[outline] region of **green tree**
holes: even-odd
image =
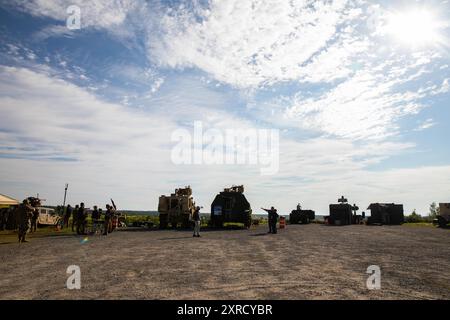
[[[412,223],[423,222],[424,220],[421,215],[417,214],[416,209],[414,209],[412,213],[408,216],[405,218],[405,222],[410,223]]]
[[[439,208],[435,202],[434,202],[430,205],[430,209],[429,218],[432,219],[436,219],[439,214]]]

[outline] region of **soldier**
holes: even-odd
[[[0,231],[3,231],[5,229],[7,222],[7,220],[8,208],[1,208],[0,211]]]
[[[103,235],[107,235],[110,231],[110,227],[112,214],[112,208],[108,203],[106,206],[105,218],[104,225],[104,230]]]
[[[73,211],[72,218],[72,232],[76,231],[74,230],[74,226],[78,225],[77,224],[77,220],[78,216],[79,205],[76,205]]]
[[[72,216],[73,209],[69,204],[66,209],[66,212],[64,214],[63,223],[63,227],[68,228],[69,226],[69,221],[71,216]]]
[[[91,216],[93,225],[93,232],[96,233],[98,225],[98,221],[100,218],[98,208],[97,206],[94,206],[93,209]]]
[[[13,206],[15,207],[10,207],[8,213],[6,230],[16,230],[17,228],[16,209],[17,211],[18,206]]]
[[[32,233],[36,231],[37,230],[37,226],[39,215],[39,209],[35,207],[32,213],[31,222],[31,228],[30,232]]]
[[[19,243],[27,242],[25,239],[29,226],[29,222],[32,215],[33,209],[30,205],[28,200],[26,198],[20,206],[16,209],[16,213],[17,221],[19,229],[18,236]]]
[[[269,227],[269,233],[277,234],[276,222],[277,223],[278,216],[277,209],[275,209],[272,205],[271,209],[267,209],[261,208],[263,210],[267,212],[268,213]]]
[[[87,215],[84,205],[84,203],[80,203],[80,206],[77,213],[77,234],[82,235],[86,235],[86,231]]]
[[[201,207],[197,206],[194,211],[193,215],[194,227],[194,232],[193,237],[201,237],[199,233],[200,229],[201,220],[200,217],[200,208]]]

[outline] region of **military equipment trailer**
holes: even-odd
[[[439,214],[437,217],[437,224],[442,228],[447,227],[447,226],[450,222],[450,203],[440,203],[439,206]]]
[[[301,205],[299,205],[296,210],[292,210],[289,216],[289,223],[292,224],[308,224],[313,220],[315,219],[315,211],[311,210],[302,210],[300,206]]]
[[[233,186],[230,188],[226,188],[216,196],[211,205],[211,221],[210,223],[212,227],[223,227],[223,223],[243,223],[246,228],[250,228],[252,221],[252,210],[250,205],[243,193],[244,191],[244,186]]]
[[[383,225],[399,225],[404,223],[404,212],[403,205],[391,203],[392,204],[382,203],[372,203],[368,208],[371,212],[371,216],[367,218],[367,224],[370,225],[376,224]]]
[[[327,223],[331,225],[339,225],[339,226],[343,225],[360,224],[363,219],[361,215],[356,215],[356,211],[360,209],[355,205],[350,205],[347,199],[342,196],[340,199],[338,199],[339,204],[329,204],[330,215],[325,217],[324,218]]]
[[[190,222],[192,218],[192,215],[195,209],[195,203],[192,196],[192,190],[190,186],[183,188],[175,189],[175,193],[173,193],[169,196],[162,195],[159,199],[158,209],[159,215],[160,224],[160,228],[163,229],[167,228],[169,224],[174,228],[177,228],[180,223],[183,228],[187,228],[190,226]]]

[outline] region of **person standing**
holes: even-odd
[[[72,232],[76,231],[75,230],[75,228],[73,228],[77,225],[77,221],[78,215],[79,205],[76,205],[73,211],[72,216],[72,222],[71,226],[72,228]]]
[[[110,231],[110,227],[112,214],[112,209],[110,205],[108,203],[106,206],[105,218],[104,225],[104,230],[103,235],[108,235],[109,231]]]
[[[33,208],[29,203],[29,202],[26,198],[21,205],[20,204],[16,210],[16,213],[17,221],[19,229],[18,236],[19,243],[27,242],[25,238],[26,238],[26,234],[29,228],[29,222],[32,216]]]
[[[93,209],[91,216],[93,225],[93,232],[96,233],[97,231],[99,216],[98,206],[94,206]]]
[[[72,215],[73,208],[69,204],[66,209],[63,220],[63,226],[64,228],[68,228],[69,226],[69,222],[70,218]]]
[[[31,222],[31,228],[30,232],[32,233],[36,231],[37,230],[37,226],[39,215],[39,209],[35,207],[32,213]]]
[[[193,237],[201,237],[199,233],[200,231],[201,220],[200,217],[200,208],[201,207],[197,206],[194,211],[193,215],[194,227],[194,232]]]
[[[84,205],[84,203],[81,203],[79,209],[78,208],[77,221],[77,234],[81,235],[85,235],[86,233],[86,228],[87,216],[86,211]]]
[[[271,209],[267,209],[261,208],[263,210],[267,212],[268,213],[269,229],[269,233],[276,234],[277,232],[276,223],[277,225],[278,216],[277,209],[275,209],[272,205]]]

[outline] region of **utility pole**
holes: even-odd
[[[66,198],[68,186],[67,182],[65,185],[65,191],[64,195],[63,208],[65,207]]]

